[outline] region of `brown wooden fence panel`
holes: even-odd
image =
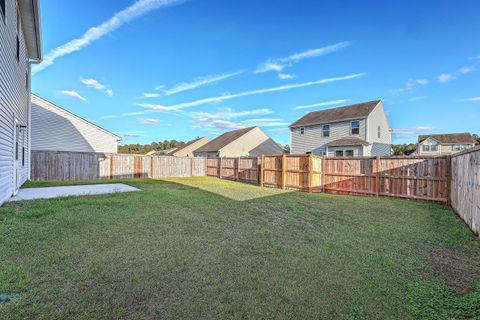
[[[451,204],[454,210],[478,236],[480,233],[480,147],[452,156],[451,169]]]
[[[224,179],[257,183],[259,182],[260,160],[256,157],[224,158],[206,158],[206,176],[218,177]]]
[[[282,187],[282,172],[283,166],[282,155],[269,155],[262,157],[262,171],[263,173],[262,186],[280,188]]]
[[[86,153],[76,152],[35,151],[32,151],[31,166],[31,179],[34,181],[50,181],[59,180],[68,181],[110,179],[137,178],[157,178],[176,177],[205,176],[206,170],[205,158],[182,158],[163,156],[143,156],[120,154]]]
[[[325,186],[324,187],[325,192],[341,194],[357,194],[376,195],[377,191],[376,184],[377,184],[376,173],[376,158],[330,158],[326,157],[324,160],[323,173],[325,181],[324,182]]]

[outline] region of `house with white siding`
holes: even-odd
[[[30,164],[31,122],[30,94],[31,64],[42,62],[42,48],[39,6],[39,0],[0,0],[0,205],[17,192],[20,186],[30,177]]]
[[[35,151],[59,151],[82,152],[117,153],[118,145],[121,137],[79,116],[59,106],[32,93],[31,97],[32,133],[31,149]]]
[[[443,134],[421,135],[418,138],[418,145],[415,154],[423,156],[432,156],[449,155],[454,154],[461,151],[475,147],[475,141],[470,133],[453,133],[451,134]]]
[[[391,155],[391,129],[381,100],[372,101],[318,111],[310,112],[290,125],[291,143],[291,154],[314,154],[328,156],[386,156]]]
[[[258,157],[265,154],[284,154],[284,149],[269,137],[259,126],[255,127],[250,127],[227,132],[210,141],[194,151],[194,156],[199,157]]]

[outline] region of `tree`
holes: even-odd
[[[173,148],[177,148],[185,145],[186,143],[182,141],[172,140],[163,140],[165,141],[154,142],[147,144],[143,145],[139,144],[134,144],[120,145],[118,149],[118,153],[131,154],[145,154],[153,150],[161,152],[161,151],[165,151]]]
[[[475,142],[476,145],[480,145],[480,136],[477,134],[473,134],[472,137],[474,138]]]

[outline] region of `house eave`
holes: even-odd
[[[293,124],[288,127],[291,129],[303,127],[315,126],[319,125],[336,123],[348,121],[361,120],[367,119],[369,117],[362,116],[364,117],[359,117],[343,119],[339,120],[330,121],[326,121],[311,123],[295,125]]]
[[[34,63],[39,63],[43,60],[42,49],[41,20],[39,0],[18,0],[18,4],[19,8],[27,51],[29,62]]]

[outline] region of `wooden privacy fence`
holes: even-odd
[[[469,226],[476,234],[480,234],[480,147],[466,151],[453,156],[452,157],[452,168],[451,191],[451,205],[454,210]]]
[[[356,158],[348,157],[336,158],[321,157],[313,155],[269,155],[262,157],[262,176],[261,180],[262,186],[290,189],[312,192],[321,192],[343,194],[353,194],[378,195],[442,202],[449,202],[449,197],[450,158],[446,157],[429,158],[423,157],[362,157]]]
[[[32,151],[31,156],[31,180],[36,181],[49,181],[60,180],[69,181],[125,178],[155,178],[178,177],[205,176],[205,158],[182,158],[162,156],[144,156],[117,154],[70,152],[44,151]]]
[[[260,159],[256,157],[242,157],[238,158],[206,158],[206,175],[217,178],[254,183],[259,183]]]

